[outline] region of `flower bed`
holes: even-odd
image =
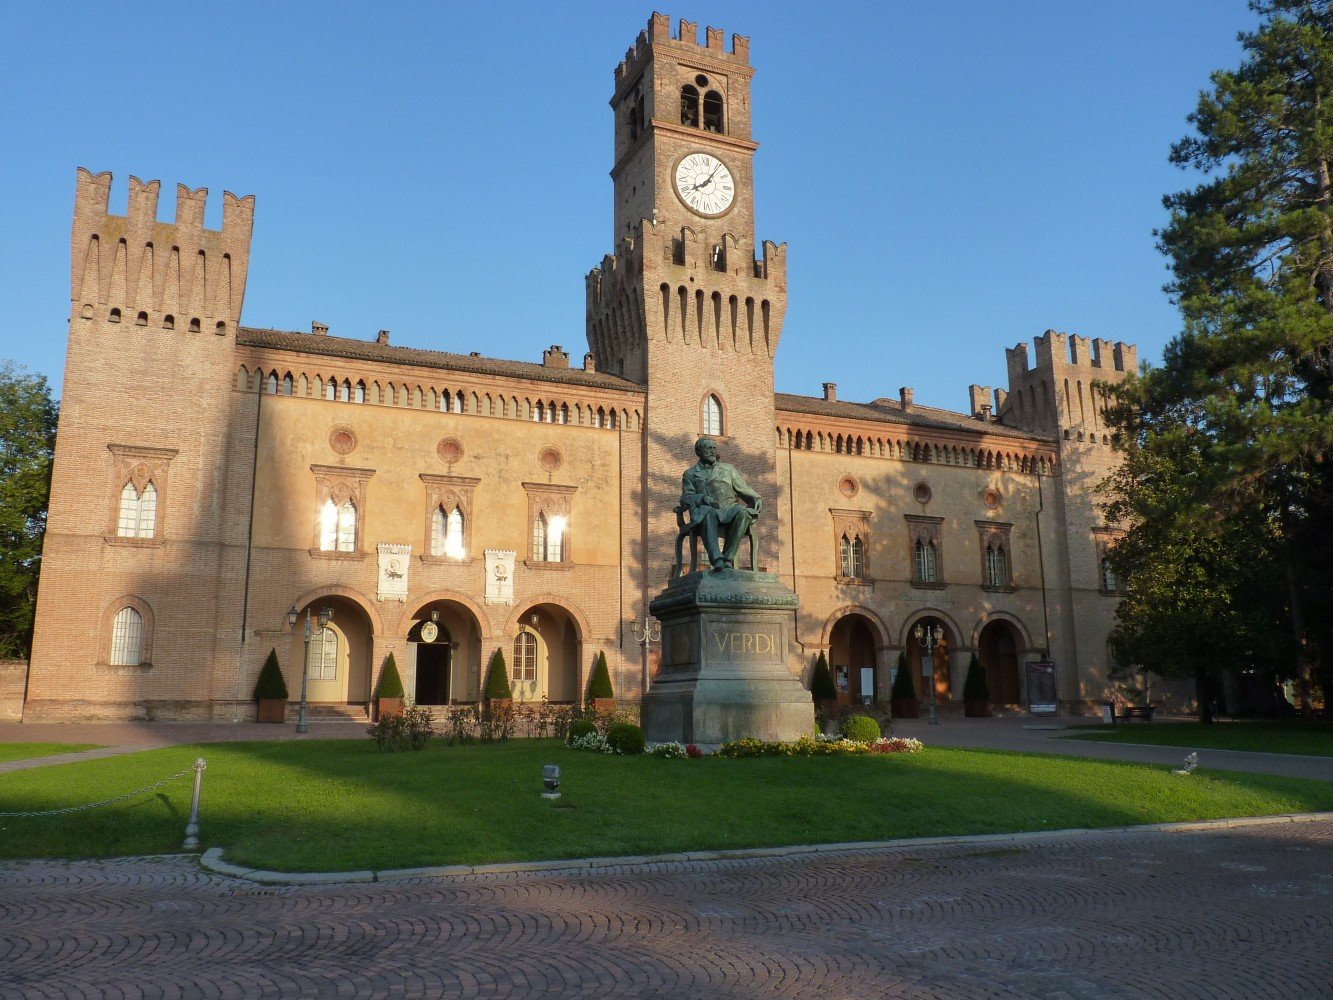
[[[838,755],[862,755],[896,753],[914,753],[925,749],[920,741],[912,738],[884,737],[868,742],[861,742],[845,738],[830,738],[821,736],[817,738],[803,737],[793,741],[765,741],[749,738],[722,744],[717,752],[720,757],[735,758],[771,756],[804,757]]]

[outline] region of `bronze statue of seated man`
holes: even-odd
[[[681,504],[689,510],[692,524],[698,526],[713,570],[734,568],[741,541],[763,509],[763,501],[734,466],[717,460],[717,445],[711,438],[703,437],[696,442],[695,451],[700,461],[683,474]],[[725,534],[725,550],[719,547],[719,534]]]

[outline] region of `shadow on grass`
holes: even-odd
[[[550,740],[451,748],[436,744],[418,754],[378,754],[368,740],[184,746],[0,776],[0,810],[53,808],[103,797],[160,779],[203,755],[207,759],[202,808],[202,841],[225,849],[229,861],[279,870],[319,871],[664,852],[1119,825],[1333,808],[1333,785],[1263,775],[1202,773],[1183,779],[1150,765],[986,751],[930,749],[921,754],[847,758],[670,761],[581,754]],[[180,847],[190,790],[188,777],[144,797],[92,812],[45,818],[0,820],[0,856],[102,856],[170,851]],[[548,762],[561,766],[563,797],[555,806],[540,797],[542,765]]]

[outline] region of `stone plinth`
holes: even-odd
[[[814,722],[812,697],[788,668],[789,634],[797,604],[796,594],[784,586],[775,574],[732,570],[691,573],[676,580],[650,604],[650,612],[662,622],[661,670],[642,701],[641,716],[645,736],[651,741],[714,744],[740,738],[791,739],[812,733]]]

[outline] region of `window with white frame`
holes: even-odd
[[[1118,588],[1118,580],[1115,573],[1109,556],[1103,556],[1100,562],[1100,567],[1101,589],[1106,592],[1115,592]]]
[[[533,560],[540,562],[563,562],[563,553],[564,519],[558,516],[548,519],[544,512],[539,512],[533,523]]]
[[[723,418],[721,402],[716,395],[708,395],[704,401],[703,408],[702,432],[707,436],[723,436]]]
[[[531,530],[531,547],[528,561],[530,565],[552,567],[558,564],[567,566],[570,558],[570,515],[576,487],[542,483],[523,482],[528,499],[528,513]]]
[[[840,568],[842,577],[858,579],[864,575],[864,545],[860,536],[854,536],[850,538],[845,533],[840,540]]]
[[[975,523],[979,533],[979,548],[981,559],[982,586],[991,589],[1012,589],[1014,585],[1013,576],[1011,534],[1012,524],[988,520],[977,520]]]
[[[356,548],[356,507],[350,498],[337,505],[331,497],[325,501],[321,511],[321,526],[320,547],[321,551],[353,552]]]
[[[117,530],[117,536],[123,538],[155,538],[157,516],[157,490],[152,482],[146,483],[140,491],[132,481],[125,483],[121,492]]]
[[[938,583],[938,558],[935,544],[932,540],[918,539],[915,545],[914,580],[923,583]]]
[[[431,555],[459,559],[466,557],[464,537],[464,516],[460,508],[456,506],[446,514],[443,506],[436,506],[432,520],[432,532]]]
[[[129,606],[120,609],[113,620],[110,659],[111,665],[140,665],[143,661],[143,618],[139,611]]]
[[[537,643],[536,638],[532,633],[524,631],[516,637],[514,644],[514,681],[519,682],[535,682],[537,678]]]
[[[307,660],[307,676],[310,680],[319,681],[336,680],[339,649],[338,633],[331,627],[326,627],[312,635],[309,645]]]
[[[1004,546],[998,542],[991,542],[986,546],[985,555],[985,584],[992,587],[1003,587],[1008,585],[1007,557]]]

